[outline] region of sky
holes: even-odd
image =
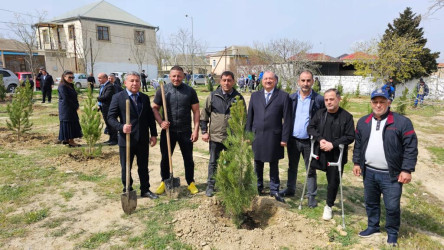
[[[411,7],[414,13],[423,15],[427,14],[428,7],[432,5],[433,0],[286,0],[221,0],[217,1],[205,0],[106,0],[110,3],[138,17],[154,26],[158,26],[162,37],[167,38],[181,29],[191,30],[191,19],[184,15],[193,16],[194,40],[207,44],[207,52],[211,53],[233,45],[244,46],[252,46],[256,43],[263,43],[282,38],[295,39],[312,45],[311,53],[323,53],[335,57],[353,52],[354,45],[358,42],[367,41],[374,38],[378,39],[383,35],[388,23],[392,23],[406,7]],[[66,12],[96,1],[88,0],[39,0],[38,2],[31,0],[8,1],[0,7],[0,36],[11,39],[12,35],[5,23],[14,21],[13,12],[35,14],[37,9],[41,11],[46,11],[49,20]],[[423,19],[420,26],[424,28],[424,35],[428,40],[426,46],[434,52],[442,52],[438,62],[444,62],[444,8]]]

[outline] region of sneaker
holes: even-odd
[[[374,235],[378,235],[380,234],[380,230],[379,229],[375,229],[367,228],[366,230],[362,231],[358,234],[361,237],[366,238],[370,237]]]
[[[197,188],[198,187],[196,187],[194,182],[193,182],[188,186],[188,190],[189,190],[191,194],[195,194],[199,192]]]
[[[159,195],[163,194],[165,191],[165,183],[162,181],[160,185],[156,190],[155,193]]]
[[[323,219],[327,221],[332,219],[332,208],[330,206],[326,205],[324,208],[323,217]]]
[[[214,194],[213,195],[214,191],[213,187],[208,186],[206,190],[206,196],[208,197],[212,197]]]
[[[395,235],[388,235],[387,244],[392,247],[396,247],[398,246],[397,241],[397,236]]]

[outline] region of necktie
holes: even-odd
[[[131,97],[134,102],[136,109],[138,113],[139,114],[140,114],[140,110],[141,111],[138,105],[137,100],[137,96],[136,94],[132,94]]]
[[[271,94],[271,93],[267,93],[266,98],[266,103],[267,105],[270,98]]]

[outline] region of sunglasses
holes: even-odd
[[[70,76],[69,75],[68,79],[74,79],[76,77]]]

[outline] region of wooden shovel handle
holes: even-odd
[[[161,93],[162,97],[162,104],[164,115],[164,120],[168,122],[168,118],[167,107],[164,89],[164,85],[163,82],[160,82]],[[166,129],[167,145],[168,150],[169,166],[170,174],[174,173],[173,172],[172,165],[171,148],[169,128]]]
[[[130,188],[130,133],[127,133],[126,136],[126,191],[128,194],[130,190],[129,186]],[[128,98],[126,101],[126,124],[128,125],[132,124],[130,122],[130,101]]]

